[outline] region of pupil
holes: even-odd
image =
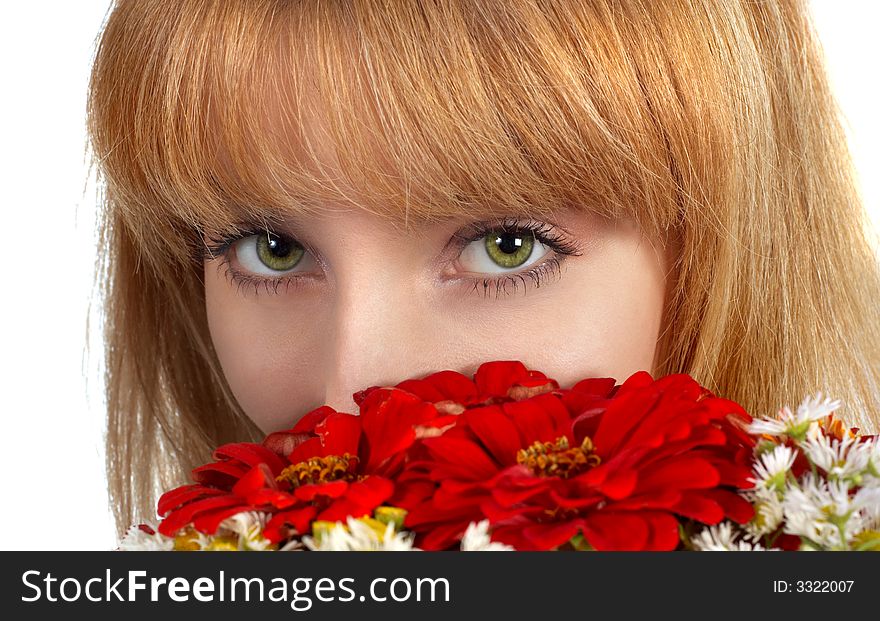
[[[292,241],[286,241],[276,237],[270,237],[268,244],[270,251],[277,257],[284,257],[290,254],[293,245]]]
[[[522,247],[522,238],[519,236],[512,233],[503,233],[502,235],[496,238],[496,243],[503,252],[509,254],[513,254]]]

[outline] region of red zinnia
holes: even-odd
[[[740,427],[751,419],[736,403],[714,396],[687,375],[671,375],[654,381],[648,373],[640,371],[616,388],[612,380],[586,380],[567,390],[554,390],[522,400],[476,407],[463,412],[455,426],[440,437],[421,439],[419,459],[411,460],[401,477],[395,502],[409,510],[404,526],[419,533],[417,544],[426,549],[444,549],[455,543],[469,522],[489,517],[494,539],[521,549],[543,550],[558,547],[580,532],[596,550],[674,549],[679,543],[679,516],[712,525],[727,517],[742,524],[752,518],[754,508],[734,491],[749,486],[752,439]]]
[[[212,535],[224,519],[241,511],[264,511],[273,513],[263,533],[273,543],[288,536],[287,526],[291,524],[298,533],[306,533],[312,520],[343,520],[350,515],[358,517],[370,513],[391,496],[394,488],[391,478],[402,468],[406,450],[412,445],[419,429],[450,424],[449,417],[440,416],[432,405],[405,391],[392,388],[377,388],[359,402],[360,415],[341,413],[328,406],[322,406],[308,413],[291,430],[272,434],[261,445],[242,443],[223,446],[214,452],[215,462],[195,469],[192,476],[199,484],[180,487],[163,495],[158,506],[159,514],[166,516],[159,526],[160,533],[170,536],[191,523],[196,530]]]

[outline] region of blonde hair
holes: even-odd
[[[458,214],[547,216],[571,204],[612,217],[631,215],[649,232],[675,240],[677,251],[655,375],[686,371],[718,394],[737,400],[755,415],[766,415],[819,390],[845,401],[841,414],[869,433],[880,423],[880,325],[876,320],[880,278],[854,182],[849,155],[806,5],[801,1],[645,0],[378,2],[117,0],[101,36],[91,77],[88,121],[91,143],[104,187],[99,275],[104,306],[108,411],[107,464],[113,508],[120,529],[139,519],[153,519],[157,493],[181,482],[222,441],[257,439],[260,435],[236,402],[223,376],[207,330],[201,246],[204,235],[317,209],[322,201],[346,201],[357,187],[362,207],[400,224]],[[321,143],[335,144],[336,165],[329,167]]]

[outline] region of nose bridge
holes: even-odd
[[[416,307],[408,297],[399,270],[361,262],[338,275],[336,280],[334,305],[326,324],[326,358],[324,402],[340,411],[357,412],[352,393],[372,385],[383,385],[404,379],[398,375],[405,373],[411,362],[412,329]]]

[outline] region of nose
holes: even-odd
[[[324,403],[339,411],[357,414],[358,410],[353,398],[353,394],[370,386],[390,386],[410,377],[417,377],[433,371],[438,363],[431,345],[431,330],[428,311],[412,292],[412,287],[403,284],[388,269],[370,273],[361,272],[338,285],[332,312],[326,319],[326,343],[324,347]]]

